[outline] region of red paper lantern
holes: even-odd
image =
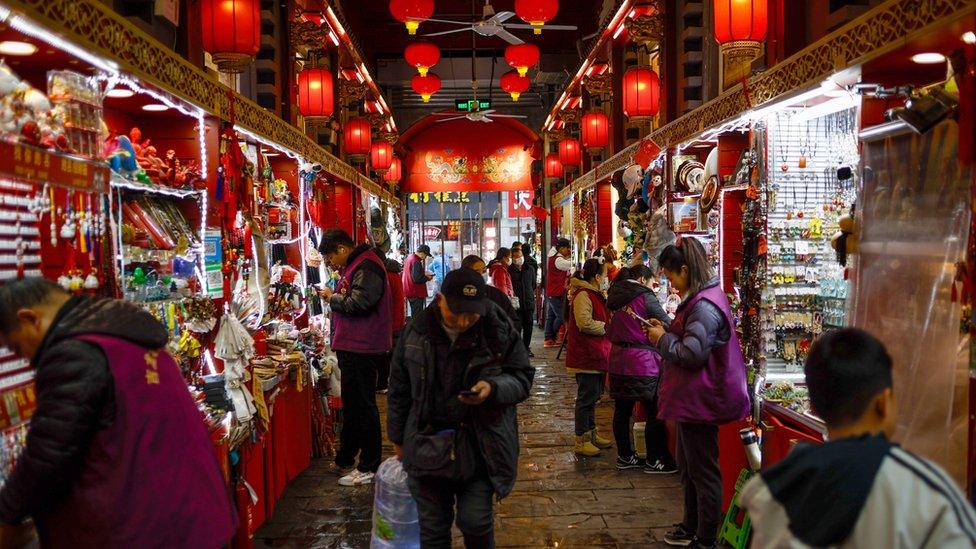
[[[394,157],[389,168],[383,177],[384,181],[392,182],[394,183],[399,182],[402,176],[402,164],[399,158]]]
[[[345,151],[347,155],[365,155],[371,152],[371,127],[369,121],[364,118],[352,118],[347,121],[344,132]]]
[[[310,118],[331,116],[334,111],[334,85],[332,75],[329,70],[321,68],[305,68],[298,74],[299,110],[302,115]]]
[[[383,141],[376,141],[372,143],[370,152],[371,156],[371,165],[373,170],[381,174],[386,172],[391,166],[393,158],[393,147],[389,142]]]
[[[765,40],[767,32],[767,0],[714,0],[714,32],[716,41],[721,45],[737,41],[758,42]]]
[[[609,141],[609,121],[607,115],[602,112],[596,111],[585,114],[582,119],[581,124],[582,143],[585,148],[589,150],[597,150],[606,147]]]
[[[542,32],[542,27],[546,22],[555,18],[559,8],[559,4],[558,0],[516,0],[515,5],[515,12],[522,20],[530,24],[534,29],[534,33],[538,35]]]
[[[577,167],[581,164],[582,156],[579,142],[577,140],[570,138],[559,141],[559,158],[561,165],[565,168],[573,168]]]
[[[528,77],[520,75],[517,71],[510,71],[501,76],[500,85],[503,90],[510,94],[513,101],[518,101],[520,95],[530,88],[531,81]]]
[[[407,46],[404,53],[405,60],[412,66],[418,69],[420,75],[427,75],[429,68],[437,64],[440,59],[440,50],[437,46],[429,42],[414,42]]]
[[[506,61],[509,65],[517,70],[520,76],[525,76],[530,67],[534,66],[539,63],[540,57],[540,50],[536,45],[527,43],[521,44],[513,44],[508,46],[505,51],[505,57]]]
[[[417,93],[421,95],[424,103],[429,102],[431,96],[439,91],[441,86],[441,79],[435,74],[430,72],[426,75],[415,75],[411,82],[413,90]]]
[[[645,68],[631,68],[624,74],[623,83],[623,111],[625,115],[632,118],[639,117],[648,117],[656,115],[659,111],[660,91],[660,83],[658,75],[652,70]]]
[[[410,35],[415,35],[420,23],[432,16],[434,9],[434,4],[433,0],[391,0],[389,6],[391,14],[398,20],[404,23]]]
[[[259,0],[201,0],[200,4],[202,25],[202,48],[211,54],[214,62],[221,72],[236,73],[242,72],[250,63],[260,48],[261,32],[261,9]]]
[[[559,153],[551,153],[546,156],[544,164],[545,177],[550,178],[563,178],[563,167],[560,161]]]

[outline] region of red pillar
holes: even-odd
[[[609,180],[598,183],[596,187],[597,199],[597,210],[596,214],[597,222],[597,234],[596,236],[598,245],[603,246],[612,243],[613,237],[613,223],[612,219],[613,207],[611,195],[611,186]]]

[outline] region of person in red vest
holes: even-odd
[[[570,274],[574,266],[570,259],[571,249],[570,240],[561,237],[549,253],[546,286],[546,295],[548,302],[545,329],[545,347],[557,347],[561,344],[556,340],[558,333],[564,322],[563,316],[564,312],[566,295],[569,283]]]
[[[394,349],[406,323],[406,304],[401,276],[402,266],[395,259],[385,258],[384,262],[390,287],[391,326],[393,334],[393,347]],[[377,393],[386,394],[388,390],[390,360],[392,356],[392,352],[387,355],[387,360],[380,365],[377,381]],[[381,250],[377,249],[377,254],[383,258]]]
[[[418,316],[425,307],[428,295],[427,282],[433,278],[433,274],[426,272],[425,262],[431,253],[429,246],[423,244],[418,247],[416,252],[408,256],[404,263],[402,277],[402,284],[410,312],[410,318]]]
[[[66,294],[57,284],[42,278],[27,278],[0,285],[0,344],[30,363],[36,373],[36,408],[28,428],[26,446],[0,493],[0,546],[24,531],[18,525],[30,516],[34,520],[42,547],[133,547],[226,548],[236,529],[235,511],[210,434],[174,359],[164,349],[170,337],[166,328],[144,310],[124,301]]]

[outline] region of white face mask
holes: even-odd
[[[522,266],[524,263],[524,257],[519,257],[521,258],[516,258],[514,261],[515,265],[520,266]]]

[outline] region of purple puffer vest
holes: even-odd
[[[700,291],[679,308],[669,330],[680,338],[687,318],[700,300],[707,300],[720,309],[730,329],[730,339],[725,345],[713,349],[704,368],[690,369],[665,361],[659,388],[659,419],[694,423],[723,424],[742,419],[748,415],[750,404],[746,383],[746,366],[732,318],[730,304],[719,284]]]
[[[384,274],[384,293],[372,312],[365,316],[357,316],[347,315],[334,311],[331,318],[332,334],[331,346],[334,350],[370,354],[381,354],[389,352],[392,348],[391,290]],[[357,269],[366,261],[371,261],[380,267],[383,273],[386,272],[384,264],[372,250],[365,250],[343,269],[336,291],[340,295],[347,295],[351,290],[351,283]]]
[[[616,375],[648,377],[657,377],[660,373],[660,355],[653,348],[651,343],[638,320],[628,313],[626,309],[630,308],[633,312],[642,318],[648,318],[648,314],[644,294],[639,294],[628,305],[612,314],[607,330],[612,346],[609,361],[609,373]]]
[[[229,490],[222,475],[213,443],[176,363],[166,351],[147,349],[119,338],[99,335],[86,335],[76,338],[100,347],[106,357],[114,382],[115,416],[112,425],[96,434],[90,444],[79,476],[65,499],[38,519],[42,547],[135,547],[224,548],[234,535],[236,520]]]

